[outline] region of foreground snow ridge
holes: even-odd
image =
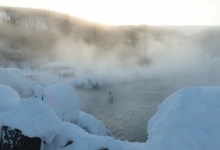
[[[148,125],[149,140],[146,143],[146,149],[149,150],[215,150],[220,149],[220,141],[219,143],[220,135],[220,118],[219,120],[220,112],[220,87],[187,87],[178,91],[170,96],[159,106],[158,111],[149,122]]]
[[[41,144],[41,150],[74,150],[72,149],[81,150],[145,150],[145,143],[133,143],[126,141],[115,140],[112,136],[110,132],[102,125],[102,123],[92,116],[81,111],[79,111],[78,98],[74,90],[70,85],[62,83],[53,84],[45,88],[40,85],[35,85],[34,90],[35,94],[31,98],[21,99],[16,91],[10,87],[4,85],[0,85],[0,94],[3,96],[0,98],[0,102],[2,105],[0,113],[0,127],[5,126],[22,131],[22,134],[31,138],[34,137],[39,137],[43,141]],[[7,140],[5,144],[12,144],[10,140]],[[13,142],[14,145],[17,142]]]
[[[170,96],[158,107],[158,111],[149,122],[148,125],[149,140],[145,143],[133,143],[126,141],[115,140],[107,129],[94,117],[79,110],[78,102],[78,98],[74,90],[70,85],[62,83],[50,85],[44,88],[44,86],[36,85],[34,89],[35,94],[31,97],[26,99],[21,99],[16,91],[10,87],[4,85],[0,85],[0,92],[1,96],[0,101],[0,127],[4,125],[21,130],[23,134],[32,137],[38,137],[47,144],[42,146],[42,150],[127,150],[210,150],[220,150],[220,118],[220,87],[188,87],[181,89]]]

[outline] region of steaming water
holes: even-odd
[[[127,140],[133,142],[146,142],[147,138],[147,124],[149,119],[156,113],[158,105],[167,97],[175,91],[163,88],[159,81],[140,81],[138,82],[133,82],[102,87],[96,90],[94,89],[90,90],[82,89],[77,89],[76,91],[79,97],[81,110],[86,112],[92,115],[102,122],[114,136],[117,139],[123,140]],[[113,94],[114,100],[114,104],[108,104],[108,94],[110,90]]]

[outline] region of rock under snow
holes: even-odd
[[[0,114],[0,124],[3,125],[9,126],[9,127],[18,129],[23,132],[21,133],[29,137],[38,137],[40,138],[47,143],[50,143],[56,134],[57,135],[61,130],[61,121],[54,112],[53,110],[52,110],[35,97],[34,97],[32,98],[31,98],[20,100],[19,105],[14,108],[6,112]]]
[[[0,113],[7,111],[13,108],[18,105],[18,103],[20,99],[20,97],[16,91],[12,88],[8,86],[2,85],[0,85],[0,96],[1,94],[0,99]]]
[[[113,136],[105,127],[101,122],[91,115],[81,111],[80,110],[78,118],[76,120],[76,124],[82,128],[89,133],[96,135],[103,136],[110,136],[114,137]]]
[[[215,150],[220,149],[220,141],[219,143],[220,135],[220,118],[219,120],[220,112],[220,87],[187,87],[178,91],[170,96],[158,107],[158,111],[148,123],[148,127],[149,139],[146,144],[146,149],[149,150],[207,150]]]
[[[101,150],[99,149],[108,150],[145,150],[145,143],[133,143],[126,141],[122,141],[116,140],[111,137],[93,135],[86,132],[81,128],[77,125],[66,122],[62,122],[62,130],[54,139],[49,145],[46,145],[45,150]],[[70,143],[69,145],[67,144]]]
[[[29,87],[27,82],[22,73],[21,70],[20,70],[16,68],[0,68],[0,84],[6,85],[11,87],[17,91],[20,95],[20,96],[24,97],[28,97],[28,96],[32,95],[32,93]]]
[[[74,90],[69,84],[63,83],[59,83],[55,84],[52,84],[46,87],[45,90],[45,97],[43,101],[44,103],[52,109],[54,110],[54,111],[62,121],[71,122],[69,121],[75,122],[75,121],[78,116],[79,112],[79,108],[78,97]]]

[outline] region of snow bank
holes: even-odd
[[[146,144],[146,149],[149,150],[191,150],[215,150],[220,149],[220,141],[219,143],[220,135],[220,118],[219,120],[220,112],[220,87],[203,87],[199,88],[195,87],[188,87],[180,90],[173,94],[169,97],[159,106],[158,111],[148,123],[148,127],[149,139]]]
[[[105,136],[113,136],[104,126],[101,122],[91,115],[81,111],[80,110],[79,115],[76,121],[76,124],[82,128],[89,133],[96,135]]]
[[[6,125],[12,128],[16,128],[22,131],[23,134],[29,137],[38,137],[40,138],[47,143],[49,143],[53,140],[54,136],[58,134],[61,130],[61,121],[57,116],[51,109],[34,97],[35,98],[31,98],[25,99],[20,101],[18,106],[8,111],[1,114],[0,115],[0,122],[2,125]]]
[[[57,135],[54,139],[51,144],[47,145],[46,144],[45,150],[93,150],[97,150],[103,148],[107,148],[110,150],[145,150],[145,143],[131,143],[127,141],[123,141],[115,140],[111,137],[108,137],[93,135],[86,132],[82,129],[76,125],[70,123],[64,122],[63,121],[62,126],[63,124],[61,133]],[[67,143],[71,143],[72,140],[72,144],[68,145],[67,144]]]
[[[52,109],[54,110],[54,111],[59,117],[62,121],[71,122],[69,121],[75,122],[76,118],[77,119],[79,112],[79,108],[78,97],[74,90],[69,84],[63,83],[58,83],[56,84],[52,84],[46,87],[45,90],[45,98],[43,101],[44,103]]]
[[[0,68],[0,84],[6,85],[11,87],[17,91],[20,95],[20,96],[25,97],[27,97],[31,95],[32,93],[21,71],[21,70],[14,68]]]
[[[1,94],[0,103],[0,113],[7,111],[13,108],[18,105],[18,103],[20,99],[19,95],[18,94],[15,90],[8,86],[2,85],[0,85],[0,96]]]

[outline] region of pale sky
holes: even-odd
[[[141,24],[154,25],[220,25],[220,0],[0,0],[0,6],[14,6],[36,8],[42,8],[52,10],[54,10],[76,16],[99,23],[113,25],[137,25]]]

